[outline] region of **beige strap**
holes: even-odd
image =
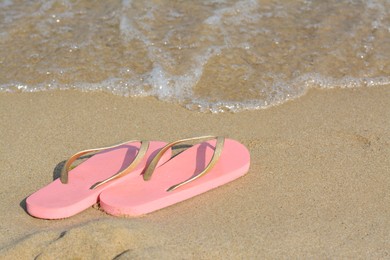
[[[61,171],[60,179],[63,184],[68,184],[68,175],[69,169],[73,163],[75,161],[82,156],[88,154],[92,153],[96,154],[96,153],[101,151],[118,147],[131,142],[141,142],[141,145],[137,154],[133,161],[130,164],[130,165],[123,170],[102,181],[96,183],[89,188],[94,189],[112,180],[116,179],[125,175],[132,171],[139,163],[145,155],[148,149],[149,145],[149,141],[141,141],[134,140],[128,141],[123,143],[107,147],[98,148],[81,151],[75,154],[68,159]]]
[[[224,137],[206,136],[201,136],[203,137],[198,137],[179,140],[168,144],[162,148],[149,164],[144,172],[143,178],[146,181],[150,180],[159,161],[164,154],[168,150],[173,146],[177,144],[186,142],[191,141],[204,141],[212,139],[217,139],[213,156],[209,163],[202,172],[182,182],[172,186],[166,190],[169,192],[176,189],[201,177],[208,173],[216,164],[222,152],[224,144],[225,139]]]

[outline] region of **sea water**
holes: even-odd
[[[217,112],[261,109],[280,104],[303,95],[311,88],[351,88],[380,86],[390,84],[390,0],[303,0],[281,1],[267,0],[225,1],[219,0],[191,1],[159,0],[147,1],[125,0],[121,1],[57,0],[1,0],[0,5],[0,92],[31,92],[52,90],[75,89],[82,91],[102,91],[118,95],[132,97],[153,96],[163,101],[178,103],[191,110]]]

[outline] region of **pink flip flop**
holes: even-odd
[[[137,216],[152,212],[185,200],[234,180],[247,173],[250,163],[250,157],[249,152],[246,147],[237,141],[220,137],[207,136],[180,140],[166,145],[153,159],[145,170],[144,174],[125,181],[115,187],[107,189],[100,194],[100,207],[106,212],[112,215],[119,216],[123,215],[128,216]],[[176,156],[161,166],[157,168],[157,166],[165,152],[174,145],[192,140],[201,140],[208,139],[209,141],[195,145]]]
[[[166,143],[157,141],[130,141],[115,146],[86,150],[75,154],[67,161],[61,173],[61,177],[29,196],[26,201],[27,212],[34,217],[46,219],[57,219],[70,217],[86,209],[96,203],[101,192],[106,189],[117,185],[120,183],[129,181],[133,178],[137,178],[143,171],[147,162],[151,160]],[[69,168],[74,161],[84,155],[92,152],[96,154],[79,165],[68,173]],[[169,154],[162,159],[161,164],[170,158],[170,150]]]

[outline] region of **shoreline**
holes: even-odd
[[[39,255],[43,258],[64,257],[90,257],[113,258],[117,256],[150,258],[161,255],[168,257],[186,258],[196,256],[201,258],[228,257],[254,257],[277,258],[289,256],[298,258],[307,257],[325,258],[342,257],[387,257],[390,253],[386,246],[390,240],[389,196],[390,182],[389,168],[390,162],[390,87],[385,86],[372,88],[320,90],[312,89],[303,97],[263,110],[214,114],[189,111],[179,105],[162,102],[152,98],[127,98],[99,92],[85,93],[74,90],[31,93],[0,93],[1,136],[0,140],[3,183],[0,190],[3,213],[0,218],[0,256],[30,258]],[[93,207],[69,219],[50,221],[31,218],[23,209],[23,199],[52,180],[55,167],[73,153],[86,148],[103,146],[129,139],[172,140],[205,134],[223,135],[238,140],[247,146],[251,153],[251,168],[247,175],[233,182],[194,198],[140,218],[113,218]],[[92,248],[88,252],[81,248]],[[82,241],[77,246],[74,241]]]

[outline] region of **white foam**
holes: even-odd
[[[0,83],[0,92],[32,92],[59,89],[78,89],[82,91],[103,91],[117,95],[128,96],[153,96],[164,101],[181,103],[189,109],[217,113],[227,111],[236,112],[244,110],[263,109],[303,96],[310,88],[328,89],[335,88],[354,88],[390,85],[390,76],[382,72],[387,64],[376,67],[368,59],[374,55],[386,60],[388,54],[375,53],[378,42],[377,30],[388,33],[390,28],[386,22],[389,17],[389,12],[380,1],[371,0],[365,2],[367,11],[361,14],[363,22],[351,25],[335,42],[347,40],[347,33],[351,36],[351,47],[355,52],[346,58],[341,56],[350,49],[340,49],[337,44],[327,43],[315,50],[331,64],[329,57],[351,59],[355,56],[364,61],[358,71],[361,77],[349,75],[334,77],[319,72],[320,62],[316,63],[311,72],[301,72],[297,69],[290,77],[285,70],[278,71],[278,66],[282,67],[289,62],[289,55],[294,55],[294,51],[305,46],[294,45],[294,38],[286,39],[278,27],[259,26],[261,21],[269,19],[291,19],[298,10],[290,9],[282,3],[273,3],[270,8],[262,10],[262,1],[244,1],[228,2],[216,0],[207,2],[217,8],[204,11],[207,15],[196,17],[192,21],[187,12],[169,9],[165,16],[158,16],[160,12],[158,3],[145,2],[141,4],[142,8],[137,9],[141,2],[134,2],[130,0],[123,0],[119,9],[112,12],[116,20],[120,36],[119,40],[125,44],[131,44],[135,40],[143,45],[146,60],[151,63],[150,70],[138,75],[131,67],[117,67],[119,72],[97,83],[75,81],[67,84],[61,84],[50,78],[34,85],[29,85],[21,81]],[[221,64],[235,70],[244,69],[244,80],[252,79],[250,89],[261,94],[255,99],[245,99],[238,97],[236,101],[222,99],[224,89],[220,87],[221,97],[215,102],[209,98],[195,96],[194,91],[211,59],[221,55],[228,55],[236,49],[240,50],[243,56],[247,55],[252,60],[246,64]],[[12,10],[5,18],[10,24],[24,15],[27,17],[34,16],[40,19],[35,25],[47,42],[53,34],[73,29],[56,21],[64,19],[80,16],[84,19],[91,18],[86,14],[77,13],[77,4],[71,1],[62,1],[64,11],[53,14],[50,10],[55,7],[55,0],[47,1],[37,1],[38,11],[30,14]],[[91,66],[104,67],[104,63],[99,60],[99,53],[94,50],[94,35],[100,28],[97,24],[91,23],[87,32],[75,40],[61,42],[60,47],[69,47],[69,51],[84,50],[98,56]],[[301,26],[312,33],[333,25],[328,19],[318,21],[314,19]],[[258,38],[275,45],[268,48],[272,53],[270,58],[259,47]],[[72,68],[57,66],[53,61],[50,71],[58,74],[71,73]],[[290,40],[289,52],[274,59],[273,55],[278,55],[277,48]],[[302,11],[311,12],[316,4],[309,2],[300,7]],[[0,3],[0,8],[12,8],[13,1],[8,0]],[[5,28],[0,34],[2,44],[9,35]],[[46,67],[36,69],[37,73],[48,71]],[[348,72],[348,59],[343,68]],[[314,54],[302,52],[302,56]],[[185,57],[185,65],[179,57]],[[359,39],[355,39],[357,35],[364,35]],[[200,35],[190,35],[194,31]],[[178,70],[182,66],[186,66],[184,70]],[[257,65],[264,69],[258,71]],[[268,81],[257,75],[263,75]],[[177,26],[169,26],[173,22]],[[302,62],[310,62],[302,58]],[[207,41],[207,46],[201,43]],[[275,66],[268,66],[270,62]]]

